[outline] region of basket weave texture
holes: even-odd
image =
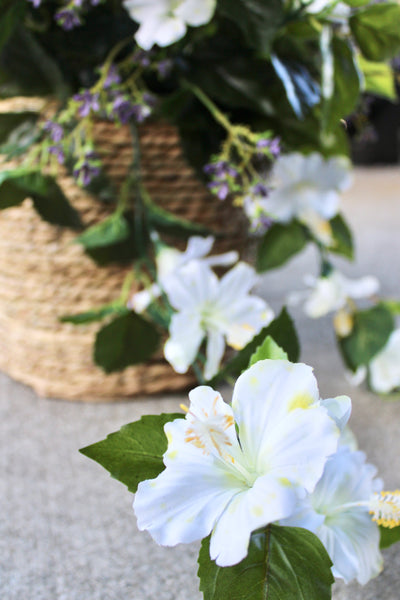
[[[29,198],[23,204],[0,212],[0,368],[16,379],[33,387],[38,395],[86,401],[103,401],[184,389],[194,382],[193,374],[177,375],[163,359],[161,352],[145,364],[131,367],[122,372],[106,374],[93,363],[92,356],[94,339],[100,323],[77,326],[59,321],[61,315],[83,312],[112,301],[118,297],[128,269],[117,265],[98,267],[83,251],[81,246],[73,242],[76,234],[64,228],[50,225],[38,216]],[[176,130],[169,125],[152,123],[142,127],[140,134],[143,182],[155,203],[177,215],[207,226],[222,233],[214,248],[215,253],[238,248],[244,240],[244,227],[241,212],[226,202],[220,202],[198,181],[182,155]],[[122,181],[132,160],[132,151],[128,130],[101,121],[96,127],[96,138],[108,172],[118,187]],[[65,175],[59,178],[59,184],[86,225],[93,225],[109,214],[112,208],[89,195],[77,186],[71,178]]]

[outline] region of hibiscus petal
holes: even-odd
[[[209,22],[213,15],[215,8],[216,0],[200,0],[183,0],[174,11],[174,13],[188,24],[194,26],[198,26]]]
[[[211,537],[210,550],[210,555],[220,567],[229,566],[240,562],[247,554],[251,532],[288,515],[293,511],[297,501],[297,496],[295,488],[285,487],[274,478],[268,475],[258,479],[251,488],[236,494],[219,518]]]
[[[218,288],[218,279],[214,272],[202,261],[197,261],[193,260],[180,268],[163,282],[165,291],[172,306],[179,311],[187,311],[200,305],[208,299],[216,296]]]
[[[218,293],[222,301],[221,305],[229,306],[239,298],[246,296],[250,290],[259,280],[259,278],[253,268],[249,265],[243,262],[240,262],[236,265],[221,278]]]
[[[224,335],[217,330],[210,330],[207,332],[206,361],[204,371],[204,376],[206,380],[210,380],[218,372],[225,349],[225,342]]]
[[[170,326],[170,336],[164,346],[164,355],[166,359],[178,373],[185,373],[196,358],[199,348],[204,337],[204,333],[200,324],[200,317],[197,313],[183,312],[173,315]]]

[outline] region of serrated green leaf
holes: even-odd
[[[287,224],[274,224],[266,233],[262,239],[258,247],[256,261],[256,268],[258,272],[263,272],[280,266],[304,248],[309,240],[303,227],[297,221],[293,221]]]
[[[127,486],[130,492],[135,493],[140,482],[147,479],[153,479],[164,470],[163,455],[167,449],[167,440],[164,430],[164,424],[178,418],[183,418],[183,414],[162,414],[158,415],[145,415],[138,421],[125,425],[118,431],[108,435],[106,439],[81,449],[81,453],[97,462],[110,472],[111,476]]]
[[[211,382],[212,383],[228,376],[238,376],[243,370],[247,369],[250,360],[253,354],[264,341],[266,337],[270,336],[275,342],[279,346],[286,352],[288,357],[291,362],[298,362],[300,350],[297,334],[292,319],[284,306],[280,315],[251,340],[247,346],[238,352],[234,358],[230,360]]]
[[[315,535],[305,529],[270,525],[265,530],[252,533],[247,557],[238,564],[231,567],[219,567],[209,556],[209,538],[204,540],[199,554],[199,567],[200,589],[204,595],[205,600],[331,600],[331,587],[334,581],[331,571],[332,563],[323,545]]]
[[[76,325],[83,324],[87,324],[104,319],[106,317],[114,314],[126,314],[130,311],[125,307],[114,303],[103,306],[97,309],[95,309],[81,313],[68,315],[64,315],[58,319],[62,322],[68,322]]]
[[[97,333],[94,350],[94,357],[95,363],[101,367],[107,373],[122,370],[128,366],[144,362],[149,359],[156,350],[159,344],[160,339],[160,335],[153,325],[148,321],[133,312],[121,315],[106,325]]]
[[[354,250],[352,232],[341,214],[339,214],[329,221],[334,239],[334,244],[329,248],[330,252],[342,255],[351,260],[354,260]]]
[[[288,356],[286,352],[275,342],[271,336],[267,336],[260,346],[256,350],[250,358],[249,367],[261,360],[270,359],[277,360],[275,359],[288,360]]]
[[[99,223],[97,223],[89,228],[74,240],[79,243],[87,249],[97,248],[111,245],[125,240],[129,237],[130,231],[129,225],[123,215],[119,213],[114,213]]]
[[[380,549],[386,548],[400,541],[400,526],[395,527],[390,529],[379,525],[380,535]]]
[[[364,78],[364,82],[363,91],[369,93],[396,101],[397,95],[395,84],[395,76],[393,70],[389,64],[382,62],[368,61],[361,54],[358,58],[358,63]]]
[[[400,50],[400,7],[397,3],[391,2],[384,2],[386,3],[375,4],[357,12],[349,18],[349,24],[353,35],[362,53],[368,60],[379,61],[389,59],[397,54]]]
[[[389,310],[382,302],[370,309],[354,313],[354,319],[353,328],[349,336],[341,338],[338,341],[341,352],[346,364],[354,371],[360,366],[369,364],[371,360],[385,345],[390,335],[394,328],[394,319],[392,314]]]

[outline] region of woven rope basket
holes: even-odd
[[[29,198],[20,206],[0,211],[0,368],[14,378],[33,387],[38,395],[86,401],[103,401],[184,389],[194,382],[193,374],[177,375],[163,359],[162,351],[146,364],[132,367],[120,372],[107,375],[93,363],[92,356],[94,339],[100,323],[78,326],[60,322],[59,317],[92,309],[117,298],[128,269],[114,265],[100,268],[84,253],[80,245],[72,243],[76,234],[64,228],[53,226],[41,220],[34,209]],[[237,248],[244,239],[245,229],[240,211],[210,195],[185,162],[175,128],[162,124],[148,124],[141,129],[140,136],[142,159],[143,182],[155,202],[177,215],[207,226],[223,234],[213,247],[215,253]],[[96,137],[109,174],[118,187],[132,161],[131,144],[127,130],[102,121],[97,127]],[[105,217],[111,209],[77,187],[71,178],[63,175],[58,182],[86,225],[92,225]]]

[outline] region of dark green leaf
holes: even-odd
[[[354,258],[354,249],[352,235],[351,231],[342,215],[338,214],[330,222],[334,241],[334,245],[329,248],[330,251],[344,256],[351,260]]]
[[[266,233],[262,239],[258,247],[256,262],[256,268],[258,272],[263,272],[280,266],[304,248],[309,240],[303,227],[297,221],[293,221],[287,224],[274,224]]]
[[[135,493],[139,482],[148,479],[153,479],[164,470],[163,455],[167,449],[167,440],[164,430],[164,424],[178,418],[183,418],[183,414],[144,415],[140,420],[123,426],[119,431],[108,435],[106,439],[81,449],[81,453],[97,462],[110,472],[111,476],[127,486],[130,492]]]
[[[199,556],[199,567],[200,589],[204,595],[205,600],[331,600],[331,587],[334,581],[331,571],[332,563],[324,547],[318,538],[308,530],[292,527],[284,527],[272,525],[264,531],[257,531],[252,534],[247,557],[238,564],[230,567],[219,567],[209,556],[209,537],[203,541]]]
[[[22,202],[25,198],[30,197],[33,201],[35,208],[42,218],[53,224],[72,228],[76,229],[81,227],[81,223],[79,215],[70,204],[54,179],[37,171],[28,171],[25,169],[22,168],[0,173],[0,208],[5,208],[16,205]]]
[[[260,53],[268,56],[272,42],[283,23],[284,17],[284,8],[283,3],[279,0],[250,0],[219,0],[218,5],[218,10],[227,18],[233,20],[242,31],[250,47],[254,48]]]
[[[144,362],[149,359],[156,350],[160,340],[160,336],[158,332],[152,324],[133,312],[119,316],[106,325],[97,333],[94,351],[94,360],[106,373],[122,370],[128,366]]]
[[[27,5],[25,0],[0,0],[0,50],[5,44],[18,24],[22,21]]]
[[[15,138],[19,131],[22,131],[22,127],[25,126],[24,129],[26,132],[26,126],[30,126],[30,129],[36,122],[38,114],[30,111],[23,111],[25,112],[13,113],[0,113],[0,144],[4,145],[6,142],[11,143],[10,136],[14,133]]]
[[[395,527],[391,529],[379,525],[380,535],[380,548],[386,548],[400,541],[400,526]]]
[[[179,217],[168,211],[152,203],[146,205],[149,222],[155,229],[163,233],[178,237],[182,237],[186,238],[196,234],[204,236],[212,233],[211,230],[203,226]]]
[[[385,60],[390,58],[400,51],[400,7],[397,3],[391,2],[377,3],[355,13],[349,20],[350,27],[354,37],[362,53],[368,60],[377,61]]]
[[[86,324],[101,320],[108,316],[118,314],[126,314],[130,311],[125,307],[118,304],[114,303],[105,305],[100,308],[85,312],[72,315],[65,315],[60,318],[60,322],[67,322],[75,324],[75,325]]]
[[[120,242],[128,238],[130,231],[129,226],[124,216],[118,213],[114,213],[99,223],[96,224],[89,228],[82,234],[75,239],[76,242],[81,244],[88,249],[107,246]]]
[[[394,321],[393,316],[387,307],[382,302],[372,308],[354,313],[354,321],[353,328],[349,336],[339,339],[339,346],[346,364],[353,370],[362,365],[367,365],[371,360],[385,345],[390,335],[394,328]]]
[[[276,343],[280,347],[286,352],[291,362],[297,362],[299,357],[300,349],[296,331],[292,320],[285,307],[284,307],[278,317],[274,320],[258,334],[254,338],[247,346],[238,352],[234,358],[230,360],[212,381],[213,383],[216,381],[232,375],[236,376],[246,369],[247,369],[252,356],[257,349],[264,341],[266,337],[270,336]]]
[[[260,346],[256,350],[250,358],[249,367],[261,360],[270,359],[275,359],[288,360],[288,356],[286,352],[273,340],[271,336],[267,336]]]
[[[327,125],[330,130],[334,129],[339,126],[341,118],[342,120],[354,110],[359,100],[361,83],[360,76],[356,61],[354,50],[349,42],[338,37],[334,36],[331,43],[333,56],[333,93],[329,107],[329,115],[327,119]]]
[[[319,102],[320,98],[320,89],[318,84],[312,77],[310,73],[304,65],[300,61],[282,59],[275,55],[271,55],[271,61],[276,73],[281,81],[285,91],[288,100],[294,112],[299,119],[302,119],[307,111]]]

